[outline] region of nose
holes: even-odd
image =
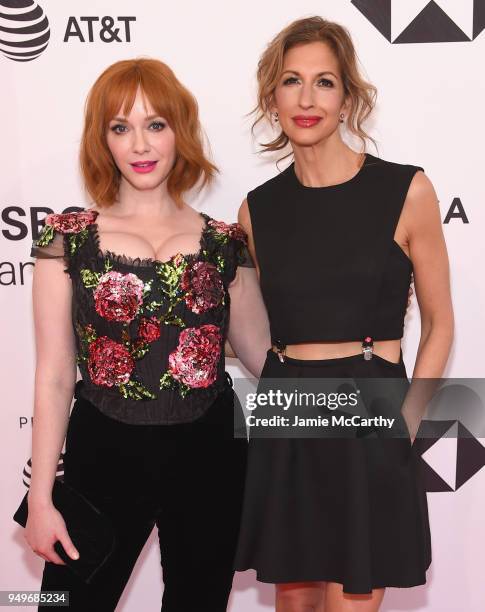
[[[312,83],[308,82],[303,84],[300,90],[299,104],[301,108],[308,109],[313,106],[313,87]]]
[[[146,135],[144,132],[143,128],[138,128],[140,129],[135,129],[134,132],[133,150],[135,153],[140,154],[147,152],[150,148]]]

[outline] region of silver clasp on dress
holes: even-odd
[[[276,340],[275,343],[276,351],[279,359],[281,363],[284,363],[285,359],[284,358],[286,349],[286,345],[281,342],[282,341]]]
[[[364,355],[364,360],[368,360],[372,359],[373,353],[373,342],[372,337],[368,336],[366,337],[365,337],[362,343],[362,351]]]

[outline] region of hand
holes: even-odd
[[[27,542],[34,552],[45,560],[60,565],[66,565],[56,552],[53,547],[55,543],[59,540],[67,554],[73,559],[79,559],[79,554],[71,540],[66,527],[65,522],[62,516],[52,503],[45,505],[29,504],[29,509],[27,522],[24,532],[24,536]]]
[[[234,351],[229,341],[226,338],[225,347],[225,357],[230,358],[237,358],[237,356]]]

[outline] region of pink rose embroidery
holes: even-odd
[[[233,238],[247,244],[247,235],[245,231],[239,223],[226,224],[225,222],[221,221],[217,221],[213,219],[209,219],[208,224],[218,233],[223,234],[231,238]]]
[[[144,284],[142,280],[132,273],[124,274],[113,271],[109,271],[102,275],[94,292],[95,308],[99,315],[109,320],[128,323],[135,318],[138,308],[142,305]]]
[[[216,266],[210,263],[202,261],[198,261],[186,269],[181,278],[181,288],[186,292],[185,301],[188,307],[195,313],[199,314],[219,305],[223,299],[224,293],[224,288],[222,280]]]
[[[82,212],[74,212],[58,214],[49,214],[46,218],[45,223],[53,228],[57,231],[63,234],[68,234],[77,233],[85,229],[86,227],[94,222],[98,214],[96,211],[86,211]]]
[[[129,351],[122,345],[105,336],[101,336],[93,341],[89,344],[88,361],[88,369],[91,379],[95,384],[107,387],[128,383],[132,372],[135,366],[134,361],[130,355]]]
[[[149,318],[141,317],[138,330],[138,335],[140,339],[146,342],[153,342],[157,340],[160,336],[160,323],[157,317],[153,316]]]
[[[221,352],[221,335],[218,326],[207,324],[197,328],[186,328],[180,334],[177,348],[169,356],[169,371],[174,379],[192,388],[207,387],[213,383],[217,376],[217,366]]]

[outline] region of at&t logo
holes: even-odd
[[[97,40],[107,43],[116,42],[131,42],[131,23],[137,20],[135,16],[123,16],[114,18],[110,16],[82,16],[78,18],[71,16],[68,21],[64,37],[64,42],[68,42],[72,39],[82,42],[94,42]]]
[[[19,62],[27,62],[39,57],[46,48],[49,42],[50,34],[49,22],[40,5],[33,0],[0,0],[0,50],[4,56],[11,60]]]

